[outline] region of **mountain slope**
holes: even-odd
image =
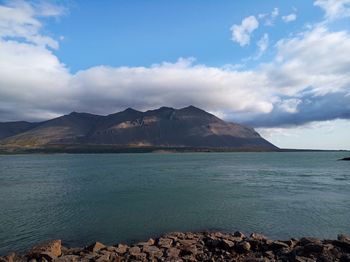
[[[79,145],[106,145],[142,147],[146,146],[155,147],[190,147],[201,148],[205,147],[216,148],[234,148],[241,149],[254,148],[264,150],[272,150],[277,149],[274,145],[263,139],[254,129],[238,124],[225,122],[213,115],[193,106],[189,106],[181,109],[175,109],[167,107],[162,107],[158,109],[142,112],[129,108],[121,112],[105,116],[101,116],[84,113],[74,113],[44,122],[40,123],[33,128],[22,133],[11,136],[1,141],[2,145],[25,146],[66,145],[68,144]]]

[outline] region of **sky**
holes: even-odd
[[[176,1],[152,0],[104,1],[80,0],[44,1],[0,0],[0,121],[41,121],[74,111],[107,115],[131,107],[140,110],[145,110],[168,106],[178,108],[193,105],[208,111],[225,120],[245,124],[253,127],[265,138],[281,148],[335,149],[350,149],[350,0],[252,0],[248,1],[180,0]]]

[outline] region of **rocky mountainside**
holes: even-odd
[[[10,126],[15,126],[14,122],[0,124],[0,145],[7,146],[37,147],[48,145],[112,145],[124,147],[178,147],[207,148],[225,148],[271,150],[278,149],[273,145],[265,140],[252,128],[237,124],[226,122],[207,112],[193,106],[180,109],[162,107],[158,109],[142,112],[129,108],[121,112],[104,116],[76,112],[43,122],[39,123],[15,122],[24,124],[20,127],[8,132]]]

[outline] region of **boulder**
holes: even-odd
[[[48,241],[41,244],[32,248],[28,253],[27,255],[28,259],[32,259],[33,258],[35,259],[44,258],[49,261],[50,261],[62,255],[61,248],[61,240],[51,240],[53,241]]]
[[[144,245],[142,251],[145,253],[149,254],[149,256],[154,257],[162,257],[163,253],[162,250],[155,246],[152,246]]]
[[[251,247],[250,243],[246,241],[243,241],[239,243],[236,246],[236,250],[240,253],[245,253],[250,251]]]
[[[158,241],[158,246],[164,248],[170,248],[173,242],[173,240],[169,238],[159,238]]]
[[[96,252],[97,252],[106,247],[105,245],[99,242],[96,242],[92,244],[86,248],[88,250],[95,253]]]
[[[250,236],[250,238],[256,240],[261,241],[265,241],[267,240],[266,236],[265,236],[261,234],[256,233],[252,233]]]
[[[120,254],[123,254],[127,252],[128,246],[123,244],[119,244],[116,246],[116,250],[115,251]]]

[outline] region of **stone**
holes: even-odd
[[[55,259],[53,259],[53,262],[75,262],[80,261],[80,257],[77,255],[65,255],[60,257],[59,257]]]
[[[179,243],[184,246],[195,245],[197,242],[197,240],[187,239],[182,239],[178,240]]]
[[[238,231],[234,232],[233,236],[236,237],[238,237],[242,239],[246,238],[246,237],[242,232]]]
[[[106,247],[105,245],[99,242],[96,242],[92,244],[86,248],[88,250],[95,253],[96,252],[97,252]]]
[[[159,238],[158,241],[158,246],[164,248],[170,248],[173,242],[173,240],[169,238]]]
[[[279,241],[273,241],[269,243],[268,244],[268,249],[271,250],[277,250],[285,248],[289,248],[289,245],[283,242]]]
[[[316,262],[316,260],[309,258],[300,256],[296,256],[295,258],[295,262]]]
[[[27,256],[29,259],[33,258],[38,259],[44,257],[50,260],[51,260],[58,257],[62,255],[61,248],[61,240],[54,240],[46,242],[34,247],[28,252]]]
[[[169,257],[173,257],[177,258],[178,257],[180,253],[180,249],[172,247],[166,250],[166,255]]]
[[[136,245],[140,246],[149,245],[154,245],[155,242],[152,238],[147,241],[145,242],[140,242]]]
[[[344,234],[338,234],[337,239],[342,242],[349,242],[350,244],[350,237]]]
[[[246,241],[241,241],[243,242],[238,243],[236,246],[237,251],[241,253],[244,253],[250,251],[251,247],[250,243]]]
[[[262,241],[266,241],[267,239],[264,235],[256,233],[252,233],[250,236],[250,238],[255,240]]]
[[[312,243],[321,243],[321,240],[318,239],[313,237],[304,237],[300,239],[299,242],[300,245],[306,245]]]
[[[139,247],[135,246],[131,247],[130,247],[128,252],[129,252],[130,255],[133,255],[141,253],[141,249]]]
[[[229,240],[223,239],[221,242],[224,249],[228,250],[232,249],[235,245],[235,243]]]
[[[340,262],[350,262],[350,254],[346,254],[342,256],[341,255]]]
[[[144,253],[148,253],[151,257],[162,257],[163,253],[159,248],[155,246],[151,246],[145,245],[142,250]]]
[[[123,244],[118,244],[116,247],[116,252],[120,254],[123,254],[127,252],[128,246]]]
[[[306,244],[304,247],[304,252],[309,253],[320,253],[324,250],[324,246],[322,244],[318,243],[309,243],[311,244]]]

